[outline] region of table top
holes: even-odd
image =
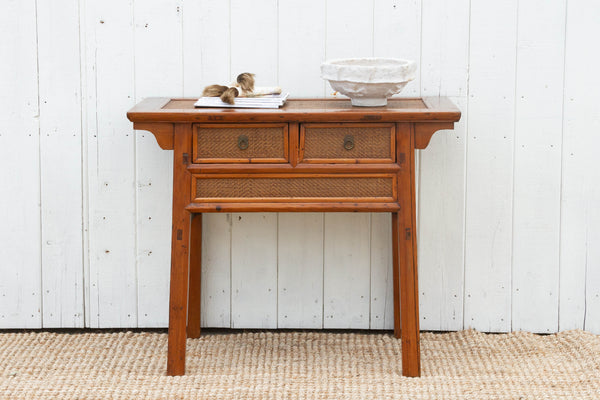
[[[193,106],[197,98],[173,98],[156,97],[145,99],[132,108],[127,114],[130,121],[135,122],[289,122],[297,121],[308,122],[379,122],[424,121],[455,122],[459,120],[461,115],[460,111],[447,97],[406,98],[388,99],[388,106],[378,107],[360,107],[352,106],[349,100],[339,99],[289,99],[284,106],[278,109],[243,109],[221,108],[197,108]]]

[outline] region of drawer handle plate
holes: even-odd
[[[247,136],[245,135],[240,135],[238,138],[238,140],[237,144],[239,149],[242,150],[246,150],[249,146],[249,140]]]
[[[346,135],[344,138],[344,143],[343,145],[344,149],[348,150],[352,150],[354,147],[354,137],[351,135]]]

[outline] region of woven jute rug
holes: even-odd
[[[422,333],[422,378],[406,378],[401,375],[401,344],[388,333],[306,332],[246,332],[210,333],[187,341],[187,376],[165,377],[167,342],[166,333],[89,333],[0,333],[0,399],[303,399],[600,399],[600,337],[583,331],[571,331],[545,336],[526,333],[484,334],[471,330],[454,333]]]

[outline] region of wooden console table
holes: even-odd
[[[364,108],[351,106],[349,100],[290,100],[281,109],[194,109],[194,99],[147,98],[127,113],[135,129],[153,132],[161,149],[174,150],[172,241],[167,375],[185,374],[186,337],[200,337],[201,215],[205,212],[302,212],[317,211],[390,212],[392,218],[394,305],[394,335],[402,340],[402,370],[404,376],[420,376],[420,359],[414,174],[414,149],[425,149],[435,131],[453,128],[461,113],[447,98],[391,99],[386,107]]]

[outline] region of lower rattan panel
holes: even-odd
[[[219,200],[236,201],[256,200],[273,201],[280,199],[309,199],[332,200],[345,199],[349,201],[363,201],[367,199],[378,201],[389,201],[394,199],[394,175],[385,175],[356,176],[310,176],[290,177],[266,176],[254,177],[240,176],[216,177],[196,176],[196,201],[215,201]]]

